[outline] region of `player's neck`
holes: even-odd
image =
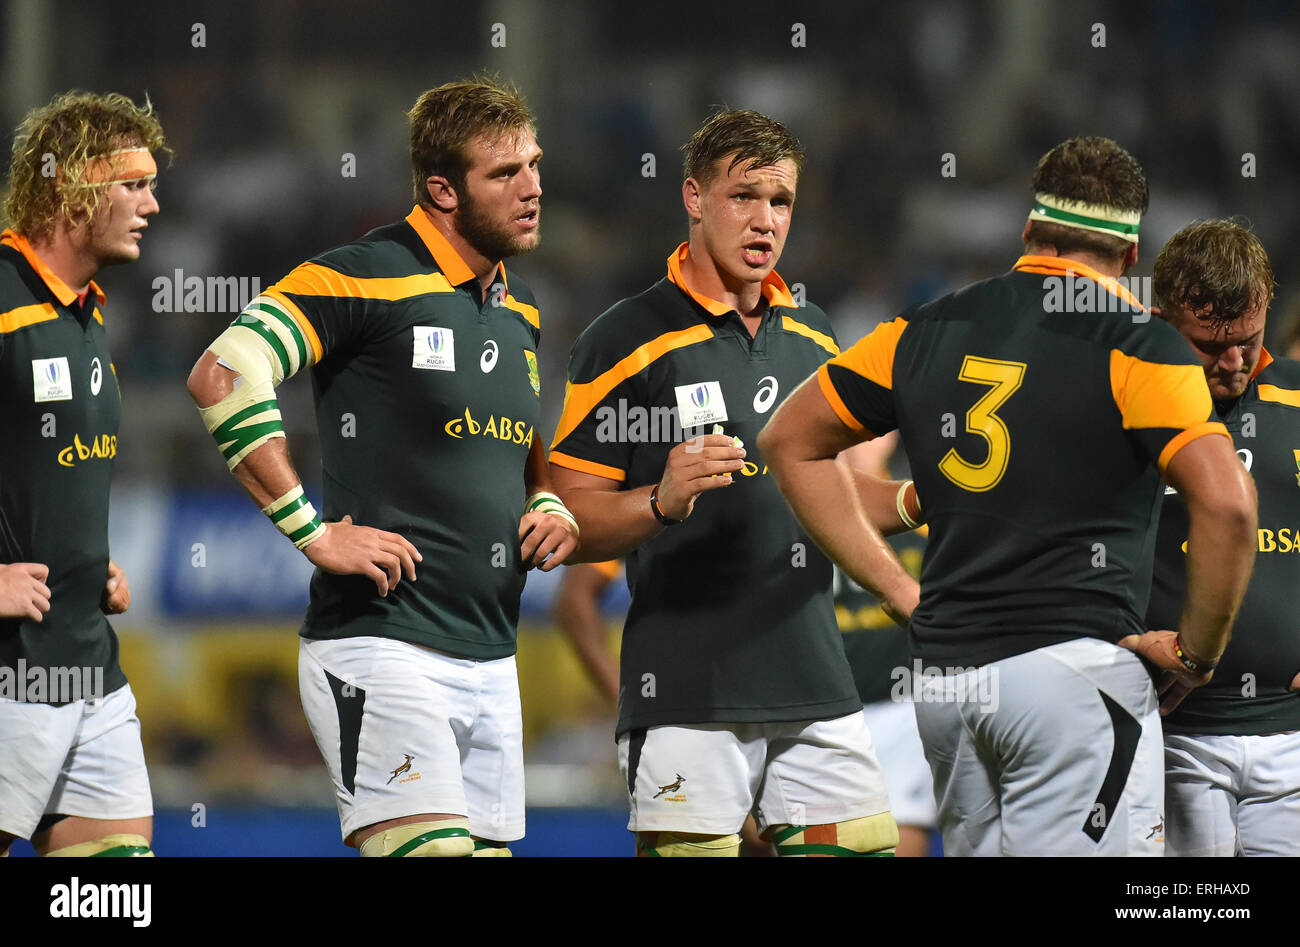
[[[754,316],[762,300],[762,286],[760,282],[744,282],[736,280],[724,272],[710,256],[696,245],[693,239],[689,244],[687,257],[681,264],[681,273],[689,288],[699,294],[721,302],[733,308],[744,317]]]
[[[431,223],[443,236],[478,280],[482,292],[486,295],[496,277],[501,261],[488,259],[460,234],[449,214],[432,212],[421,204],[421,208]]]
[[[1127,269],[1123,260],[1118,261],[1083,252],[1058,253],[1054,247],[1047,246],[1032,249],[1026,248],[1026,253],[1039,256],[1054,256],[1064,260],[1068,260],[1083,264],[1102,275],[1114,278],[1122,276]]]
[[[50,270],[70,288],[80,294],[84,294],[99,268],[99,262],[93,255],[80,248],[70,232],[66,221],[60,219],[47,237],[30,240],[32,250]]]

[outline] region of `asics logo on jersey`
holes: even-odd
[[[480,360],[480,365],[481,371],[485,374],[490,373],[494,368],[497,362],[499,352],[497,343],[493,340],[487,340],[484,344],[484,351]]]
[[[96,437],[92,437],[89,446],[81,441],[79,435],[75,435],[73,444],[60,450],[57,456],[59,464],[66,467],[74,467],[79,460],[98,459],[111,459],[115,457],[117,452],[117,435],[103,434]]]
[[[102,385],[102,366],[99,358],[95,357],[92,361],[90,385],[92,395],[98,395]]]
[[[413,756],[409,754],[403,754],[406,760],[395,769],[386,784],[390,784],[394,779],[410,770]]]
[[[770,409],[776,398],[779,386],[776,377],[768,375],[761,378],[759,384],[759,389],[753,401],[754,412],[761,414],[765,413]]]
[[[659,790],[653,798],[658,798],[670,792],[678,792],[685,778],[679,773],[675,773],[676,779],[675,781],[665,785],[659,786]]]

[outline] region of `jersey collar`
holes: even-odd
[[[1080,261],[1055,256],[1025,255],[1020,257],[1012,267],[1013,271],[1061,276],[1072,273],[1093,280],[1121,299],[1136,311],[1145,312],[1146,308],[1129,290],[1114,278],[1103,274]]]
[[[10,229],[5,229],[0,236],[0,244],[12,247],[20,252],[34,271],[40,276],[50,290],[62,305],[67,306],[80,299],[80,294],[69,287],[60,277],[55,274],[35,252],[26,237]],[[89,284],[89,290],[94,292],[99,305],[105,304],[106,296],[93,279]]]
[[[1265,347],[1262,347],[1260,359],[1252,373],[1249,380],[1252,381],[1274,361],[1273,357]]]
[[[721,317],[735,311],[734,307],[696,292],[686,282],[681,271],[681,264],[688,256],[689,242],[683,242],[667,259],[668,279],[712,315]],[[784,280],[774,270],[762,281],[761,290],[769,305],[796,308],[796,304]]]
[[[453,286],[458,286],[476,278],[474,273],[439,230],[433,225],[424,209],[418,203],[404,220],[414,229],[430,252],[439,268]],[[498,276],[508,291],[504,262],[498,264]]]

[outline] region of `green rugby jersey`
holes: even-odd
[[[1193,691],[1164,721],[1165,730],[1176,733],[1253,735],[1300,729],[1300,692],[1288,690],[1300,667],[1300,466],[1300,361],[1274,358],[1265,350],[1248,387],[1238,399],[1215,403],[1215,413],[1233,435],[1239,456],[1253,477],[1258,497],[1258,548],[1250,584],[1235,622],[1232,638],[1210,683]],[[1160,519],[1153,584],[1147,624],[1150,629],[1177,629],[1186,585],[1185,547],[1188,533],[1188,515],[1184,498],[1169,488]]]
[[[100,311],[105,296],[93,282],[84,302],[38,258],[25,238],[7,229],[0,238],[0,405],[0,562],[35,561],[49,566],[50,610],[39,623],[26,619],[0,619],[0,665],[17,671],[20,658],[27,667],[102,668],[105,695],[127,683],[118,661],[118,641],[100,606],[107,578],[109,555],[108,528],[111,471],[117,447],[121,400]]]
[[[304,263],[253,301],[237,321],[276,339],[285,377],[310,364],[321,447],[325,521],[336,521],[350,513],[354,523],[403,534],[422,554],[415,583],[405,580],[382,598],[368,577],[314,572],[302,635],[316,640],[370,635],[398,639],[469,659],[495,659],[515,654],[519,605],[526,571],[520,557],[518,531],[525,500],[524,467],[540,415],[540,385],[536,356],[540,335],[538,310],[528,289],[501,266],[497,281],[486,295],[466,264],[417,205],[408,217]]]
[[[821,389],[844,424],[880,435],[899,427],[931,535],[922,566],[921,599],[909,625],[913,657],[938,667],[973,667],[1067,640],[1090,636],[1112,641],[1144,630],[1158,505],[1163,489],[1160,475],[1177,451],[1196,437],[1228,431],[1211,417],[1212,405],[1200,363],[1178,332],[1161,322],[1126,312],[1059,312],[1057,280],[1095,281],[1097,294],[1120,294],[1135,311],[1142,307],[1115,281],[1071,260],[1026,255],[1010,272],[906,311],[818,370]]]
[[[764,282],[765,309],[753,338],[734,309],[689,290],[680,274],[687,243],[668,257],[668,276],[637,296],[621,301],[596,319],[578,338],[571,354],[565,403],[550,457],[552,463],[615,480],[630,489],[658,483],[674,444],[719,425],[745,443],[747,462],[730,487],[700,495],[688,520],[666,529],[627,556],[627,573],[632,599],[623,632],[618,732],[655,725],[828,719],[856,711],[860,705],[839,637],[831,598],[831,564],[797,524],[756,449],[757,436],[773,409],[820,364],[838,351],[829,320],[816,306],[798,307],[783,281],[774,272]]]
[[[862,703],[867,704],[897,699],[899,683],[906,676],[906,695],[911,693],[912,662],[907,633],[881,608],[879,599],[836,567],[834,573],[833,590],[836,614],[847,659]],[[915,577],[919,577],[928,528],[923,526],[919,529],[897,534],[886,538],[904,566]]]

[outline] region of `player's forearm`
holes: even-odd
[[[263,508],[284,495],[301,482],[289,458],[286,439],[276,436],[248,453],[235,467],[233,473],[259,507]],[[189,375],[187,387],[197,406],[202,409],[218,404],[232,392],[237,375],[219,364],[214,353],[206,352]]]
[[[570,562],[599,562],[623,557],[659,533],[664,528],[655,518],[649,505],[650,486],[632,490],[558,489],[558,494],[579,523],[583,545]]]
[[[841,459],[840,462],[851,475],[854,487],[867,519],[884,535],[888,536],[916,528],[904,522],[898,511],[898,493],[907,481],[883,480],[855,467]],[[920,515],[919,507],[912,505],[909,509],[909,515]],[[914,488],[907,491],[909,500],[915,498]]]
[[[1257,547],[1257,517],[1253,484],[1243,470],[1241,478],[1244,483],[1225,485],[1223,492],[1208,498],[1188,497],[1189,530],[1187,548],[1187,591],[1179,631],[1185,645],[1198,657],[1212,661],[1223,653],[1231,636],[1233,623],[1249,582]]]
[[[832,458],[798,459],[786,456],[766,454],[769,467],[796,516],[812,538],[853,579],[903,616],[909,616],[919,597],[919,586],[868,519],[860,499],[853,474]]]
[[[545,448],[540,438],[535,438],[530,448],[525,462],[524,475],[526,495],[531,496],[539,492],[554,492]]]

